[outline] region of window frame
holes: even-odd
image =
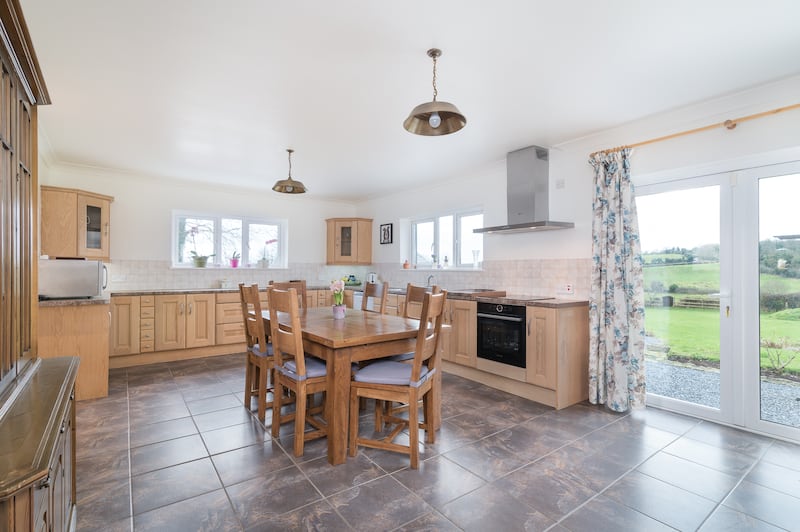
[[[274,261],[270,264],[270,268],[288,268],[288,220],[279,218],[254,217],[183,210],[173,210],[171,224],[171,249],[170,254],[172,267],[181,269],[194,267],[191,262],[179,262],[178,249],[180,218],[190,217],[211,220],[213,224],[213,231],[214,255],[208,264],[214,267],[229,267],[227,257],[222,256],[222,233],[221,229],[223,220],[237,220],[241,222],[240,267],[256,267],[258,263],[247,263],[250,251],[248,242],[249,242],[250,225],[273,225],[278,227],[278,252]]]
[[[440,219],[449,216],[453,217],[453,256],[448,265],[448,269],[475,269],[477,266],[473,261],[461,263],[461,234],[462,218],[484,214],[482,209],[447,211],[417,218],[411,220],[411,248],[412,266],[416,269],[439,269],[441,264],[440,233]],[[417,224],[434,223],[434,248],[439,261],[438,265],[432,262],[417,262]],[[481,233],[481,254],[483,254],[483,237]]]

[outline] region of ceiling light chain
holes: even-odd
[[[440,49],[432,48],[427,51],[427,55],[433,60],[433,74],[432,78],[433,98],[431,102],[424,103],[415,107],[403,123],[404,128],[408,131],[417,135],[432,136],[446,135],[458,131],[466,125],[466,117],[451,103],[438,101],[437,72],[438,59],[442,53]]]

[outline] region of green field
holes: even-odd
[[[667,292],[670,285],[678,285],[678,293],[710,294],[719,292],[719,263],[698,263],[696,264],[689,264],[654,266],[648,266],[644,268],[645,285],[645,292],[660,295]],[[768,274],[761,274],[761,288],[773,292],[800,292],[800,278],[789,278]],[[654,290],[653,282],[662,284],[663,290]]]

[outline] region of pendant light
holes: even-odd
[[[305,193],[307,190],[303,183],[292,179],[291,174],[291,157],[294,150],[292,149],[287,149],[289,165],[289,171],[288,178],[284,180],[278,180],[271,189],[277,192],[291,194],[298,194]]]
[[[440,49],[432,48],[427,51],[427,55],[433,59],[433,100],[415,107],[403,124],[406,130],[415,134],[427,136],[435,136],[446,135],[458,131],[466,125],[466,118],[452,103],[437,101],[438,92],[436,82],[436,71],[437,59],[442,53]]]

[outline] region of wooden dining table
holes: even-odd
[[[305,352],[326,361],[327,375],[326,410],[327,422],[328,462],[334,465],[341,464],[346,461],[349,412],[349,400],[352,363],[380,358],[414,351],[420,321],[413,319],[348,308],[344,319],[333,319],[331,307],[300,309],[300,319]],[[440,387],[435,387],[437,396],[433,398],[436,412],[434,426],[438,427],[440,419]],[[268,331],[270,316],[265,309],[262,313]]]

